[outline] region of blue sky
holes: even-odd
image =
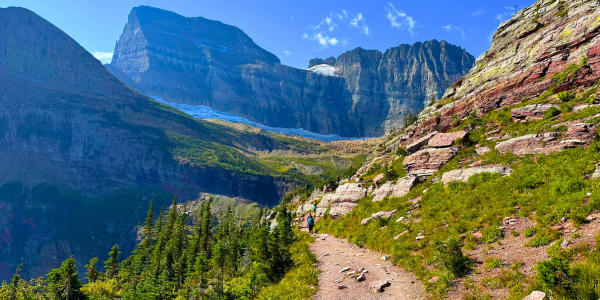
[[[520,9],[533,4],[535,0],[420,0],[416,1],[396,0],[371,1],[343,0],[304,0],[300,1],[270,0],[119,0],[89,1],[80,0],[0,0],[0,7],[19,6],[30,9],[56,25],[76,40],[89,51],[106,61],[110,59],[114,46],[121,33],[132,6],[149,5],[173,11],[186,16],[200,16],[236,26],[243,30],[260,46],[278,56],[283,64],[306,69],[311,58],[320,57],[338,56],[344,52],[359,47],[384,51],[388,48],[403,44],[434,39],[443,40],[463,47],[476,57],[487,50],[491,42],[491,36],[501,22],[508,19],[514,12],[515,4]]]

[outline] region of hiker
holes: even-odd
[[[307,221],[308,219],[308,225],[309,233],[312,234],[313,234],[313,229],[315,222],[314,217],[313,219],[312,214],[309,214]]]
[[[337,182],[339,185],[340,181],[340,175],[337,175]]]
[[[314,204],[312,210],[313,208],[313,212],[316,214],[317,207],[316,204]]]

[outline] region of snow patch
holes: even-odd
[[[325,64],[319,64],[321,65],[317,65],[310,68],[308,70],[321,75],[332,76],[337,76],[336,70],[333,66]]]
[[[157,101],[178,109],[187,114],[195,118],[202,119],[218,119],[234,123],[242,123],[271,132],[293,135],[326,142],[345,140],[357,140],[368,139],[366,138],[355,138],[343,137],[331,134],[329,135],[320,134],[309,131],[303,129],[272,127],[261,124],[247,119],[234,114],[218,111],[208,106],[200,105],[195,105],[181,104],[169,102],[159,97],[153,96],[149,96]]]

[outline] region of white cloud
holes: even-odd
[[[454,30],[460,32],[463,39],[466,39],[466,34],[465,30],[461,27],[456,26],[451,24],[444,26],[441,27],[444,29],[449,33],[450,33]]]
[[[392,27],[402,30],[406,29],[413,36],[417,34],[414,30],[418,25],[416,21],[412,17],[408,15],[403,11],[396,9],[392,3],[388,3],[385,7],[387,11],[387,17]]]
[[[287,56],[289,56],[293,54],[292,52],[291,54],[291,52],[287,50],[283,50],[283,53]]]
[[[290,19],[293,23],[295,20],[296,19],[292,16],[291,15]]]
[[[318,51],[331,46],[338,46],[336,45],[346,46],[349,42],[349,38],[345,36],[341,33],[343,28],[358,29],[366,35],[370,35],[370,30],[366,23],[366,19],[362,13],[352,14],[345,10],[341,10],[340,14],[331,12],[316,26],[308,26],[312,32],[302,34],[302,39],[315,41],[319,44],[319,48],[315,48],[314,50]]]
[[[97,59],[104,64],[107,64],[111,62],[112,61],[113,53],[111,52],[91,52],[92,55]]]
[[[353,27],[361,29],[361,32],[367,35],[369,35],[370,32],[368,27],[366,24],[366,20],[362,13],[358,13],[355,18],[354,17],[350,23],[350,27]]]
[[[303,36],[303,39],[317,41],[321,47],[317,50],[322,50],[323,48],[327,48],[330,46],[335,46],[339,44],[340,44],[340,40],[338,38],[334,37],[330,37],[325,31],[321,31],[309,36],[306,32]],[[342,45],[346,45],[349,39],[345,38],[341,41]]]
[[[484,9],[480,9],[472,13],[472,16],[478,16],[482,15],[486,13],[486,10]]]

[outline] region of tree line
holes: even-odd
[[[80,300],[128,299],[256,299],[261,289],[279,281],[293,265],[290,248],[294,241],[294,233],[292,229],[292,217],[284,205],[279,205],[276,224],[273,228],[261,208],[251,220],[242,220],[232,213],[231,207],[217,216],[213,215],[210,201],[203,202],[196,216],[184,205],[179,205],[176,196],[166,216],[163,207],[156,218],[152,201],[141,232],[141,240],[130,256],[121,261],[121,254],[118,245],[113,246],[102,268],[98,267],[99,258],[93,257],[86,266],[85,280],[78,273],[75,260],[72,256],[64,261],[59,268],[51,270],[46,277],[26,281],[19,276],[22,265],[18,267],[11,281],[3,283],[0,289],[0,299],[53,299]]]

